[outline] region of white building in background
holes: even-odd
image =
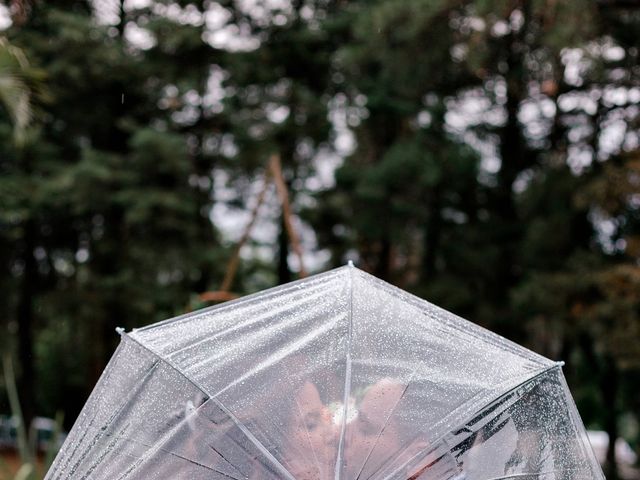
[[[615,451],[618,467],[620,477],[624,479],[636,479],[640,478],[640,470],[635,466],[638,459],[637,455],[626,441],[622,438],[618,438],[615,443]],[[588,437],[594,451],[596,457],[600,464],[604,465],[609,444],[609,437],[606,431],[587,431]]]

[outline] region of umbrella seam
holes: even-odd
[[[181,354],[193,348],[198,347],[204,343],[222,338],[239,334],[244,329],[261,324],[267,324],[269,319],[284,312],[286,312],[292,308],[289,304],[275,307],[270,309],[270,315],[265,317],[256,316],[246,322],[241,322],[237,321],[221,329],[217,330],[195,342],[181,346],[172,351],[172,355]],[[304,301],[308,302],[326,295],[326,287],[323,286],[323,289],[319,289],[311,295],[304,296]],[[133,333],[137,335],[142,330],[137,328]],[[198,314],[203,311],[200,310],[190,315]],[[209,312],[206,308],[204,313],[208,314]],[[301,293],[299,297],[303,297]],[[251,310],[248,314],[252,314]]]
[[[282,474],[290,480],[296,480],[293,476],[268,450],[248,429],[229,409],[194,380],[190,378],[169,360],[162,357],[156,352],[148,346],[144,344],[134,337],[128,334],[124,333],[122,337],[130,339],[152,354],[161,361],[166,364],[189,382],[210,399],[227,415],[246,437],[276,468]]]
[[[345,365],[345,377],[343,401],[343,408],[342,423],[334,474],[334,478],[338,480],[341,478],[344,466],[344,446],[349,400],[351,388],[351,353],[352,345],[353,323],[353,272],[355,268],[351,263],[347,267],[349,272],[348,281],[348,302],[347,306],[348,322],[347,343]]]
[[[580,437],[582,441],[580,443],[582,452],[585,457],[589,459],[589,466],[595,477],[604,478],[602,471],[596,468],[594,472],[594,466],[599,465],[592,446],[587,435],[587,444],[584,441],[583,435],[586,435],[586,430],[578,412],[573,395],[565,395],[570,417],[573,419],[572,428],[575,434]],[[571,393],[565,377],[564,374],[560,375],[560,380],[565,391]],[[578,431],[580,426],[582,427],[583,433]]]
[[[548,364],[551,360],[506,338],[475,323],[465,319],[407,291],[401,289],[394,285],[384,281],[362,270],[358,270],[358,273],[367,281],[376,288],[385,291],[390,295],[415,307],[420,308],[428,307],[429,312],[422,312],[432,319],[438,321],[445,323],[459,333],[469,334],[485,343],[508,350],[515,355],[521,358],[536,362],[542,367],[553,367]],[[464,325],[460,325],[460,321],[465,322]]]
[[[359,470],[355,480],[359,480],[363,471],[373,452],[378,444],[379,440],[382,436],[391,418],[395,412],[398,406],[404,397],[413,379],[416,370],[414,370],[411,375],[409,381],[407,385],[403,390],[401,395],[395,403],[393,407],[387,416],[385,420],[384,424],[382,428],[378,434],[375,441],[373,445],[370,449],[362,465]]]
[[[312,282],[321,281],[336,275],[342,270],[349,267],[342,266],[322,273],[314,276],[314,278],[304,278],[253,293],[216,305],[214,305],[193,311],[139,328],[132,330],[138,332],[151,330],[184,320],[205,314],[216,313],[235,306],[242,303],[248,302],[277,293],[279,294],[299,288],[302,284]]]
[[[76,453],[84,441],[88,432],[88,428],[82,432],[79,438],[74,438],[69,435],[62,446],[65,447],[68,442],[75,441],[77,442],[71,453],[65,458],[56,459],[52,465],[47,475],[53,477],[60,470],[64,471],[68,466],[70,462],[74,459]],[[95,390],[102,391],[105,385],[113,373],[113,366],[112,361],[110,361],[96,384]],[[93,425],[97,414],[94,411],[94,413],[89,421],[89,428]],[[115,359],[122,347],[122,342],[117,348],[113,358]],[[78,416],[81,417],[85,413],[86,405]],[[59,463],[64,461],[63,466]]]
[[[155,361],[145,373],[144,377],[139,381],[129,393],[125,401],[112,413],[98,432],[90,440],[89,449],[96,445],[99,440],[102,439],[105,434],[107,426],[111,426],[122,414],[128,401],[137,395],[137,392],[141,391],[150,379],[152,375],[158,367],[159,362]],[[92,463],[81,477],[83,479],[88,477],[95,469],[103,459],[111,450],[119,438],[115,436],[115,440],[109,443],[105,452],[99,457],[97,462]],[[80,467],[83,457],[80,457],[70,468],[69,476],[73,476]],[[128,422],[124,428],[119,431],[120,436],[130,427]]]
[[[578,471],[578,469],[572,468],[566,468],[560,469],[549,470],[541,472],[528,472],[518,473],[502,476],[497,477],[493,477],[487,480],[502,480],[506,479],[523,477],[532,476],[538,476],[538,477],[557,473],[562,472],[569,472]]]

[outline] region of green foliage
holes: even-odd
[[[28,125],[31,119],[30,93],[29,88],[23,77],[28,64],[21,50],[10,45],[6,38],[0,38],[0,98],[3,104],[14,124],[15,137],[17,142],[23,142],[24,132]]]
[[[23,50],[12,44],[5,36],[0,36],[0,102],[13,124],[13,140],[17,147],[21,147],[26,142],[29,133],[28,128],[37,110],[37,104],[48,100],[48,95],[43,86],[44,72],[31,66]]]

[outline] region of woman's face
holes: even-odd
[[[287,433],[289,444],[285,453],[285,466],[297,480],[328,480],[333,478],[337,451],[337,431],[334,425],[329,411],[322,402],[317,388],[311,382],[306,382],[301,389],[296,392],[294,399],[293,411]]]

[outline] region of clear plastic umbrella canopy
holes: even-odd
[[[458,479],[481,480],[525,477],[529,479],[603,479],[562,373],[560,365],[371,276],[354,267],[348,266],[208,309],[122,334],[122,341],[83,410],[46,478],[51,479],[185,479],[193,480],[242,479],[326,480],[331,479]]]

